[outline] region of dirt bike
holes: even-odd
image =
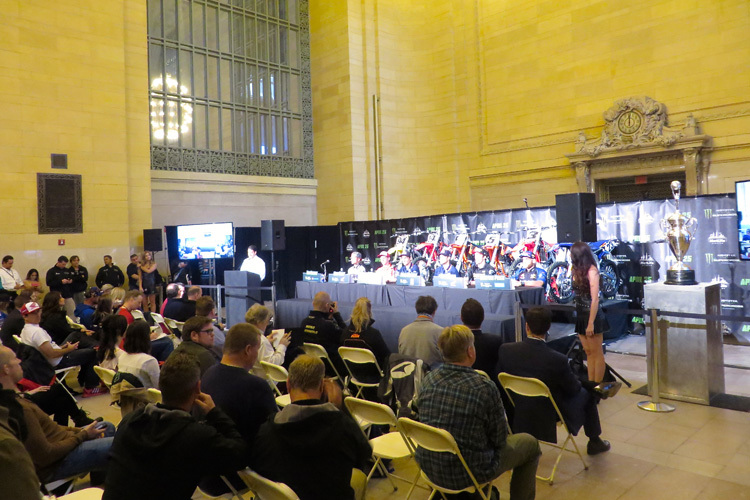
[[[542,239],[542,232],[555,226],[532,227],[526,226],[519,229],[526,232],[526,237],[513,247],[511,254],[513,260],[508,271],[508,276],[513,276],[521,262],[519,256],[522,251],[530,251],[536,262],[546,269],[550,262],[550,253],[551,245]]]
[[[510,267],[513,261],[511,254],[512,248],[501,241],[501,237],[499,233],[491,233],[486,236],[483,247],[489,256],[488,262],[495,270],[498,275],[509,276]]]
[[[547,271],[547,297],[556,303],[566,303],[572,300],[574,294],[572,284],[572,263],[570,259],[570,249],[574,243],[559,243],[552,249],[556,259],[549,267]],[[588,243],[594,255],[600,275],[600,289],[603,296],[607,299],[614,298],[621,283],[617,270],[616,264],[612,256],[612,252],[619,244],[619,240],[611,239]]]

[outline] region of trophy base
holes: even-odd
[[[695,279],[695,274],[694,270],[690,269],[685,269],[681,270],[667,270],[667,276],[664,284],[677,285],[694,285],[698,283]]]

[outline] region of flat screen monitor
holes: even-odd
[[[179,258],[183,260],[198,259],[207,259],[230,258],[234,257],[234,246],[233,225],[230,221],[225,223],[218,223],[187,225],[177,226],[177,241]]]
[[[750,180],[736,181],[736,197],[738,225],[739,257],[742,260],[750,260]]]

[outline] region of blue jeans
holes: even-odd
[[[164,337],[157,340],[151,341],[151,355],[159,361],[166,361],[166,360],[174,349],[174,345],[172,341],[169,337]]]
[[[108,456],[115,432],[115,426],[108,422],[101,422],[106,426],[104,437],[92,440],[85,441],[79,445],[66,456],[52,475],[45,480],[49,482],[68,478],[81,475],[91,471],[100,470],[105,470],[107,465]]]

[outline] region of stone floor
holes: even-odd
[[[577,457],[569,452],[563,456],[553,486],[537,481],[537,499],[585,499],[610,500],[651,499],[670,500],[750,499],[750,414],[680,402],[672,402],[677,408],[674,413],[655,414],[638,409],[637,403],[645,399],[624,387],[616,397],[601,402],[599,409],[603,427],[603,437],[612,443],[611,452],[592,457],[585,456],[590,468],[585,471]],[[619,354],[608,351],[607,361],[637,388],[646,383],[646,357]],[[395,493],[385,479],[371,480],[366,499],[404,499],[409,486],[396,480],[399,487]],[[727,392],[750,395],[750,371],[729,367],[727,374]],[[94,415],[100,415],[115,422],[119,422],[119,411],[110,406],[107,395],[83,400],[82,405]],[[547,475],[554,462],[557,450],[542,444],[543,453],[539,471]],[[416,470],[412,461],[394,461],[395,473],[412,478]],[[500,489],[502,498],[507,499],[510,473],[505,473],[495,483]],[[416,489],[411,499],[422,500],[428,497],[426,490]],[[581,434],[575,440],[585,450],[586,438]]]

